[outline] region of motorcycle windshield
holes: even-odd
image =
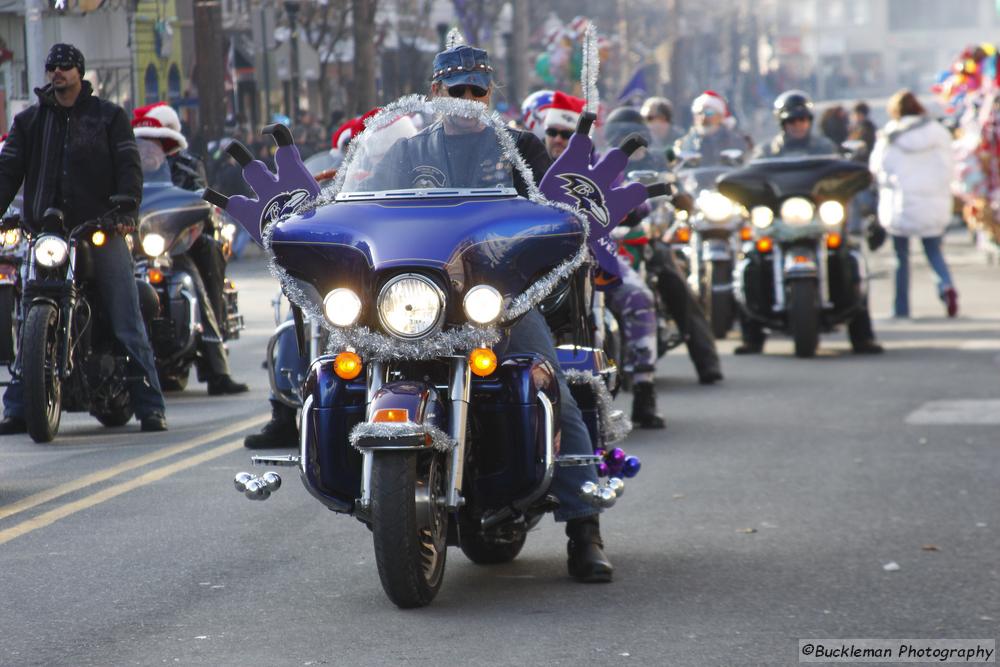
[[[678,179],[681,186],[686,192],[696,195],[703,190],[715,190],[717,179],[721,176],[732,171],[732,168],[726,167],[706,167],[682,170],[678,174]]]
[[[730,172],[719,179],[718,188],[720,192],[750,209],[756,206],[777,207],[782,200],[794,196],[810,197],[819,201],[830,199],[846,201],[871,184],[871,175],[866,164],[842,159],[823,157],[784,157],[752,161],[748,166]]]
[[[136,141],[140,156],[144,185],[172,186],[170,168],[166,156],[159,141],[138,138]]]
[[[369,126],[353,143],[338,195],[339,200],[422,198],[426,197],[492,195],[513,188],[515,168],[510,157],[513,147],[510,133],[495,128],[484,105],[471,101],[446,98],[435,99],[396,113],[385,111],[374,117]]]

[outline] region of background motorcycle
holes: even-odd
[[[106,426],[122,426],[133,416],[125,372],[128,360],[96,302],[100,297],[92,289],[91,276],[100,268],[93,265],[91,249],[104,244],[112,231],[118,214],[135,211],[136,202],[130,197],[116,196],[111,199],[113,209],[105,216],[67,231],[61,211],[48,208],[40,225],[40,231],[23,230],[28,239],[28,266],[24,290],[25,316],[20,335],[20,371],[24,388],[25,418],[29,435],[37,442],[50,442],[58,432],[62,411],[88,411]],[[139,283],[140,294],[149,287]]]
[[[833,158],[780,158],[755,161],[745,168],[723,175],[718,182],[719,192],[750,210],[754,240],[737,267],[737,298],[747,317],[771,329],[791,333],[797,357],[814,356],[821,332],[849,320],[865,305],[867,286],[864,258],[858,250],[849,247],[845,230],[846,208],[853,196],[871,183],[871,176],[865,164]]]
[[[16,357],[16,343],[19,326],[21,293],[22,289],[21,270],[26,249],[26,242],[20,229],[21,219],[18,208],[12,205],[0,226],[7,231],[0,232],[0,364],[11,365]]]
[[[207,334],[203,325],[199,297],[192,275],[197,269],[187,253],[199,238],[209,230],[213,233],[212,241],[222,248],[224,257],[228,258],[235,228],[232,222],[222,223],[214,207],[202,199],[202,191],[191,191],[174,187],[163,150],[157,142],[139,139],[137,143],[142,157],[144,184],[137,235],[139,240],[134,246],[136,277],[151,285],[156,297],[150,335],[161,385],[164,390],[183,390],[187,385],[191,366],[199,362],[199,344]],[[243,322],[238,309],[236,287],[226,278],[222,304],[209,303],[222,329],[223,341],[238,337]],[[199,369],[199,379],[205,374]]]

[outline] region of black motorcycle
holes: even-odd
[[[233,224],[220,222],[213,206],[202,199],[202,191],[189,191],[174,186],[166,158],[158,142],[139,139],[138,143],[143,165],[143,201],[139,216],[138,241],[135,245],[136,277],[152,286],[156,296],[157,314],[152,320],[149,333],[163,390],[183,390],[187,385],[191,367],[199,362],[199,343],[209,334],[203,325],[199,297],[192,275],[197,269],[187,253],[207,229],[213,234],[212,243],[216,244],[225,261],[232,238]],[[222,304],[210,304],[225,340],[237,339],[244,324],[238,311],[237,292],[232,282],[226,279]],[[205,375],[199,367],[199,377]]]
[[[21,219],[17,208],[11,207],[1,225],[6,231],[0,232],[0,364],[11,365],[16,357],[16,345],[17,333],[20,323],[18,318],[21,296],[21,278],[20,274],[25,250],[24,238],[19,228]]]
[[[126,375],[128,356],[113,334],[110,324],[99,305],[100,296],[94,288],[92,277],[100,267],[94,266],[93,249],[106,243],[115,226],[116,216],[133,212],[136,206],[134,199],[125,195],[111,198],[112,210],[102,217],[67,231],[62,211],[52,208],[46,210],[38,230],[23,228],[28,244],[27,253],[28,267],[24,289],[25,315],[20,334],[20,369],[24,390],[24,414],[29,434],[35,442],[50,442],[58,432],[62,411],[88,411],[104,425],[111,427],[125,425],[133,415]]]
[[[846,209],[852,197],[870,184],[871,176],[866,165],[847,160],[809,157],[759,160],[721,177],[718,182],[719,192],[750,210],[755,242],[748,246],[736,271],[736,297],[750,323],[788,333],[793,337],[796,357],[812,357],[817,349],[820,332],[849,321],[863,309],[866,302],[867,282],[863,255],[848,245],[845,227]]]

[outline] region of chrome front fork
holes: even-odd
[[[463,479],[471,382],[470,368],[467,357],[451,357],[449,385],[450,419],[450,435],[456,443],[450,454],[449,485],[446,502],[447,508],[451,511],[456,511],[465,503],[461,493]]]

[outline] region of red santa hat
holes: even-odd
[[[571,128],[575,128],[585,107],[585,100],[577,97],[566,94],[560,91],[556,91],[553,96],[552,104],[545,114],[544,127],[548,128],[554,126],[561,126]]]
[[[180,121],[176,111],[167,102],[156,102],[158,103],[137,108],[133,112],[132,127],[137,138],[157,139],[161,141],[164,151],[168,155],[175,153],[188,147],[188,143],[181,132]]]
[[[331,148],[339,150],[343,152],[349,142],[363,131],[366,127],[366,121],[380,110],[379,106],[370,110],[361,116],[347,120],[334,132],[331,138]]]
[[[724,118],[730,116],[728,106],[723,97],[714,91],[710,90],[706,90],[694,99],[691,109],[693,114],[697,114],[709,110],[720,115]]]

